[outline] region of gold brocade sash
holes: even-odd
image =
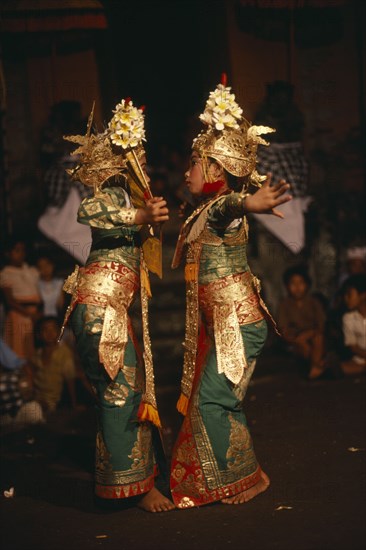
[[[224,277],[199,287],[199,305],[205,316],[208,327],[214,326],[214,309],[229,304],[234,304],[239,323],[241,325],[249,324],[261,320],[263,317],[260,301],[255,283],[255,278],[249,270],[245,272],[231,275]]]
[[[236,246],[247,241],[248,227],[244,218],[242,227],[237,235],[224,238],[219,238],[207,234],[207,223],[209,208],[222,197],[216,198],[199,206],[182,226],[171,267],[176,268],[180,262],[184,246],[187,247],[185,275],[187,293],[183,373],[181,383],[181,394],[177,404],[178,411],[186,415],[194,381],[198,342],[199,309],[204,313],[208,327],[213,329],[219,374],[223,373],[234,385],[239,383],[247,366],[244,345],[240,326],[261,320],[264,316],[268,317],[277,331],[276,325],[260,295],[260,282],[250,271],[221,278],[206,285],[198,286],[198,279],[202,244],[207,243],[217,247],[223,244]]]
[[[214,307],[213,315],[214,319],[214,332],[218,374],[224,373],[227,379],[234,384],[238,384],[242,378],[244,371],[248,366],[247,364],[243,340],[238,319],[236,312],[234,303]]]
[[[128,328],[127,311],[133,300],[139,285],[138,275],[129,269],[123,266],[113,269],[114,265],[111,261],[110,266],[105,262],[92,264],[84,268],[78,268],[67,280],[64,286],[64,291],[72,293],[72,301],[67,316],[66,321],[77,303],[100,306],[104,309],[104,317],[101,336],[98,351],[100,360],[111,379],[116,377],[123,362],[124,354],[128,339]],[[69,288],[73,281],[75,287]],[[124,268],[122,273],[120,267]]]
[[[260,306],[258,295],[253,285],[253,276],[250,271],[243,273],[229,276],[199,287],[199,305],[204,314],[208,327],[213,329],[217,359],[218,372],[223,374],[234,384],[238,384],[242,378],[247,365],[244,344],[241,332],[240,326],[260,321],[264,316]]]
[[[99,359],[112,380],[116,377],[123,363],[124,355],[128,339],[128,310],[139,287],[139,276],[128,268],[113,262],[98,262],[83,268],[76,267],[74,271],[66,280],[63,288],[65,292],[72,294],[72,300],[66,312],[60,338],[71,314],[77,303],[96,305],[104,307],[104,317],[102,331],[98,349]],[[151,344],[148,327],[148,300],[151,295],[147,268],[142,256],[141,261],[141,296],[144,354],[145,374],[145,388],[139,412],[140,420],[151,420],[155,425],[160,426],[155,394]]]
[[[181,383],[181,394],[176,407],[184,416],[187,412],[194,381],[198,342],[199,309],[201,308],[209,329],[213,329],[218,367],[218,372],[223,374],[235,385],[239,383],[247,366],[245,351],[240,326],[260,321],[264,316],[269,319],[277,332],[275,323],[260,295],[260,282],[250,271],[222,278],[205,285],[198,286],[198,271],[202,244],[196,241],[188,246],[185,275],[187,291],[183,373]]]

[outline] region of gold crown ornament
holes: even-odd
[[[192,148],[198,152],[204,161],[209,157],[214,159],[228,172],[237,177],[249,177],[251,183],[259,186],[261,182],[267,177],[259,175],[256,170],[256,153],[259,144],[268,145],[270,144],[261,137],[262,134],[273,133],[275,129],[265,126],[259,126],[251,125],[242,115],[243,111],[235,100],[235,96],[231,91],[231,87],[226,87],[227,79],[226,74],[223,73],[220,84],[210,94],[203,113],[198,117],[208,127],[193,140]]]
[[[78,156],[78,163],[74,168],[67,170],[72,179],[94,188],[94,192],[97,196],[101,191],[102,185],[112,177],[123,177],[127,181],[130,191],[132,204],[136,208],[143,208],[148,200],[153,196],[140,162],[145,153],[142,141],[146,141],[144,123],[144,107],[136,108],[131,99],[127,98],[118,103],[113,111],[113,116],[104,132],[98,133],[91,133],[94,114],[94,104],[88,120],[86,135],[63,136],[65,140],[78,144],[79,146],[72,154]],[[149,270],[162,277],[162,257],[161,234],[160,228],[154,228],[148,226],[141,228],[145,261]]]

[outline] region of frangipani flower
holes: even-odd
[[[120,146],[124,149],[125,149],[129,146],[129,142],[128,138],[125,137],[116,133],[110,135],[110,137],[113,144]]]
[[[213,118],[214,124],[216,129],[218,130],[222,130],[226,127],[227,128],[233,128],[238,129],[239,127],[234,117],[230,114],[226,114],[216,113],[214,111]]]
[[[123,100],[115,107],[114,113],[115,113],[108,125],[109,137],[114,144],[123,148],[124,149],[136,147],[143,139],[145,142],[144,118],[142,109],[138,109],[133,106],[133,102],[129,99]]]
[[[220,131],[226,128],[237,129],[239,128],[238,122],[242,117],[242,110],[235,100],[235,95],[231,93],[231,88],[220,83],[213,92],[210,92],[209,98],[206,103],[205,110],[199,117],[202,122],[209,126],[211,126]]]

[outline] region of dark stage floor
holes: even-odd
[[[227,548],[244,548],[248,550],[328,550],[363,549],[365,545],[365,377],[308,383],[294,366],[284,364],[280,354],[271,359],[268,351],[267,362],[259,366],[246,398],[246,411],[259,461],[272,480],[270,489],[247,504],[235,506],[218,504],[194,509],[158,514],[149,514],[136,508],[120,510],[104,510],[97,507],[93,498],[94,411],[90,408],[76,414],[65,410],[48,425],[2,436],[1,450],[1,520],[1,540],[3,550],[113,549],[212,550]],[[173,408],[178,391],[175,385],[162,385],[158,395],[165,428],[163,434],[168,455],[180,421]],[[15,486],[15,497],[4,498],[3,490]]]

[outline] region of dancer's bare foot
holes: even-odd
[[[270,483],[269,477],[262,471],[261,474],[261,478],[256,485],[232,497],[224,499],[221,502],[225,504],[241,504],[247,502],[259,494],[265,491],[269,487]]]
[[[149,492],[144,495],[138,503],[137,506],[148,512],[153,512],[151,513],[169,511],[175,508],[174,504],[167,498],[157,489],[154,486]]]

